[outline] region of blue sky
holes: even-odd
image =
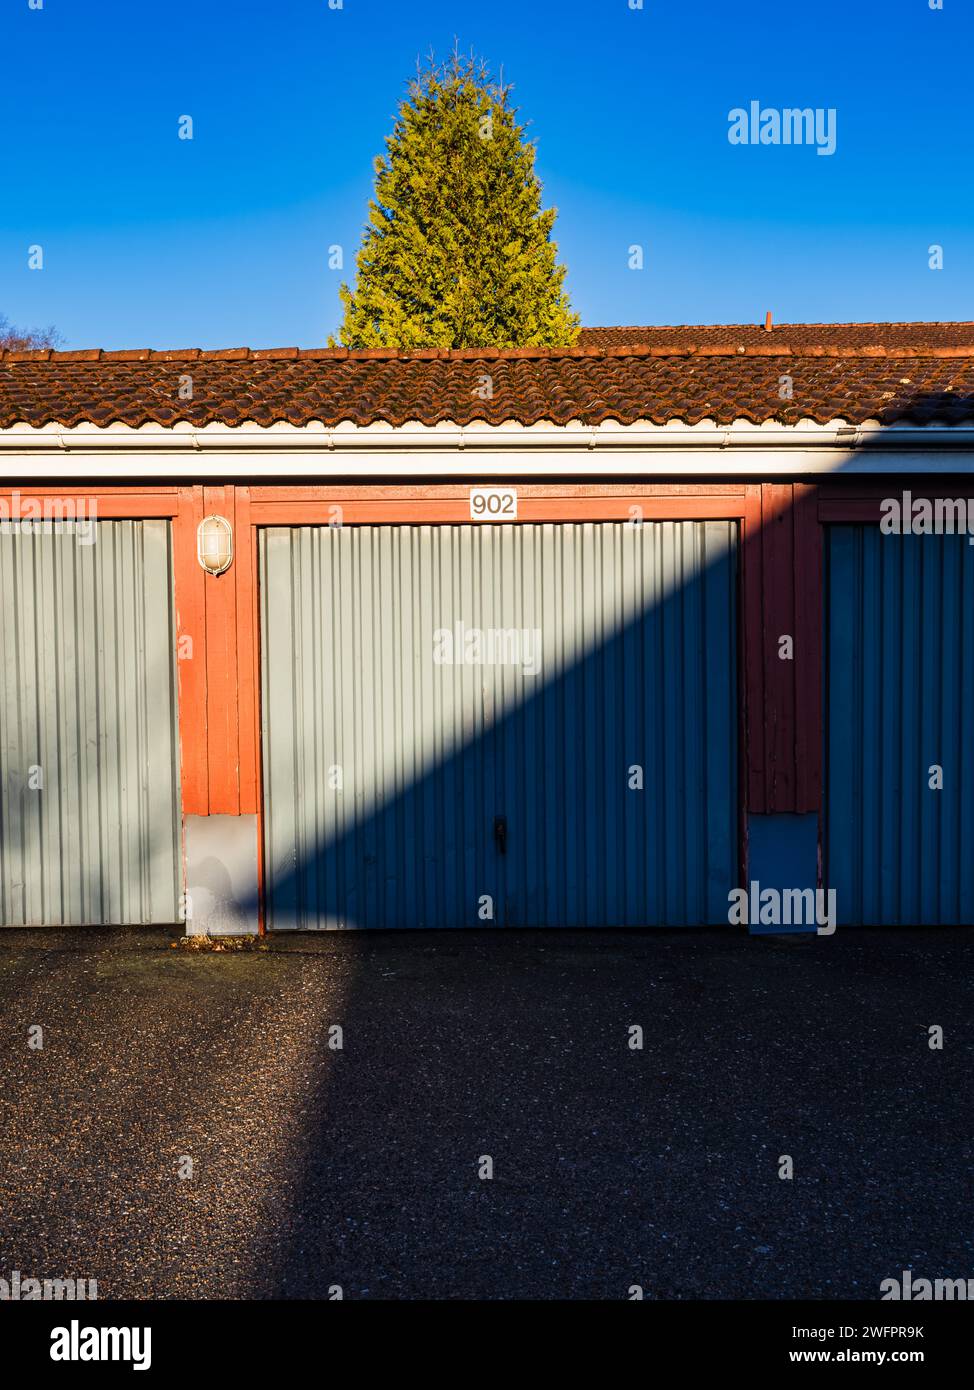
[[[974,3],[970,0],[851,0],[746,0],[645,0],[641,11],[620,0],[348,0],[336,11],[324,0],[55,0],[31,11],[27,0],[2,0],[0,54],[5,109],[0,217],[0,312],[22,325],[57,325],[70,347],[318,346],[339,323],[338,272],[328,269],[328,246],[342,244],[350,276],[372,184],[372,168],[418,54],[447,54],[455,39],[505,71],[537,146],[546,204],[558,206],[557,238],[573,305],[587,324],[759,321],[770,308],[777,320],[974,319]],[[766,107],[835,108],[837,148],[831,157],[806,146],[734,146],[728,142],[728,112],[756,100]],[[44,270],[26,268],[30,245],[44,246]],[[177,139],[179,116],[193,116],[194,140]],[[628,247],[644,247],[644,270],[628,269]],[[929,245],[943,246],[944,269],[928,268]]]

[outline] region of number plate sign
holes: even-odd
[[[515,488],[491,487],[475,487],[470,490],[470,516],[473,521],[496,521],[515,520],[517,516],[517,492]]]

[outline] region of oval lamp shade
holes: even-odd
[[[232,559],[232,532],[230,524],[223,516],[211,515],[204,518],[198,525],[198,559],[203,569],[209,574],[218,575],[229,569]]]

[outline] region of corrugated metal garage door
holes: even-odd
[[[727,922],[727,893],[736,883],[736,528],[729,522],[665,522],[633,527],[618,523],[268,529],[260,538],[265,842],[269,924],[272,928],[615,925]]]
[[[826,870],[828,885],[835,889],[838,920],[844,923],[884,924],[971,923],[974,919],[974,741],[970,733],[974,694],[974,551],[964,536],[885,536],[874,526],[837,525],[827,528],[827,583]],[[929,786],[934,764],[943,768],[943,790]]]
[[[0,686],[0,758],[3,762],[0,816],[0,920],[5,925],[123,923],[171,923],[177,921],[180,827],[170,537],[167,520],[97,522],[93,544],[69,530],[37,534],[10,522],[0,528],[0,610],[3,616]]]

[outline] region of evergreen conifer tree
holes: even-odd
[[[557,210],[541,208],[541,186],[534,169],[535,152],[510,102],[510,88],[492,80],[483,64],[455,55],[444,66],[431,63],[411,82],[383,156],[375,161],[376,185],[357,265],[356,287],[340,286],[345,312],[339,340],[348,348],[569,346],[574,342],[579,327],[563,287],[565,268],[556,262],[557,247],[550,238]]]

